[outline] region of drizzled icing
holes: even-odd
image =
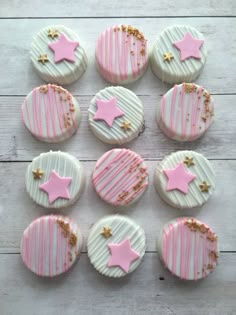
[[[203,41],[204,39],[203,35],[194,28],[184,25],[174,25],[163,30],[160,35],[154,43],[150,59],[152,70],[162,81],[172,84],[186,82],[192,82],[197,78],[201,71],[206,61],[207,53],[205,43],[200,47],[199,54],[199,59],[193,58],[188,58],[181,62],[181,56],[180,52],[173,44],[173,43],[181,41],[188,32],[195,40]],[[172,56],[169,62],[165,61],[165,56],[168,54]]]
[[[117,278],[122,277],[129,273],[133,272],[139,265],[145,253],[145,243],[146,243],[144,230],[134,221],[127,216],[115,215],[111,215],[102,218],[93,225],[89,234],[87,243],[88,255],[91,263],[97,271],[106,276]],[[119,245],[125,245],[131,248],[131,253],[123,250],[123,248],[118,248],[122,251],[117,252],[114,261],[112,258],[112,254],[109,248],[110,244]],[[108,237],[104,237],[104,229],[109,232]],[[108,267],[109,261],[111,265]]]
[[[187,218],[179,218],[172,221],[165,225],[160,234],[160,237],[158,241],[158,251],[160,252],[161,258],[167,268],[175,275],[186,280],[196,280],[204,278],[211,272],[213,271],[218,261],[218,245],[217,236],[209,226],[202,222],[193,218]]]
[[[138,79],[144,72],[146,70],[148,58],[146,40],[141,32],[137,29],[131,26],[121,25],[115,25],[105,30],[99,37],[96,49],[96,58],[99,72],[106,80],[116,84],[123,84],[131,82]]]
[[[136,138],[143,128],[144,120],[143,106],[140,100],[134,93],[127,89],[122,87],[108,87],[98,92],[92,100],[90,104],[88,112],[89,114],[89,124],[91,128],[95,135],[101,140],[107,143],[114,144],[121,144],[126,143]],[[97,104],[98,100],[105,102],[109,101],[115,97],[117,108],[124,114],[119,117],[116,117],[113,121],[112,126],[109,126],[105,121],[101,120],[94,120],[97,114]]]
[[[105,201],[116,206],[123,206],[134,202],[143,194],[148,184],[148,177],[147,168],[141,156],[130,150],[126,149],[114,149],[107,152],[97,161],[92,177],[94,187],[98,195]]]
[[[76,223],[72,219],[57,215],[47,215],[49,216],[44,216],[37,219],[30,224],[24,232],[21,243],[21,255],[24,263],[30,270],[40,276],[53,277],[61,274],[69,270],[76,261],[80,253],[82,245],[82,236]]]
[[[80,120],[80,109],[77,100],[65,89],[59,86],[50,84],[34,88],[25,99],[21,109],[23,121],[28,130],[39,140],[47,142],[60,142],[72,136],[78,128]]]
[[[174,207],[181,208],[191,208],[203,205],[209,198],[213,191],[215,187],[215,173],[209,161],[202,155],[196,152],[192,151],[178,151],[168,156],[162,161],[158,164],[156,169],[155,176],[155,182],[156,188],[162,198],[169,204]],[[186,194],[176,189],[171,190],[167,190],[168,178],[165,173],[166,170],[174,169],[180,164],[185,168],[186,172],[190,173],[196,178],[188,184],[188,190]],[[201,186],[205,181],[209,187],[207,192],[201,190]],[[186,164],[189,159],[193,163]]]
[[[210,94],[201,86],[191,83],[185,83],[178,85],[176,85],[162,97],[161,106],[157,113],[157,117],[158,125],[165,134],[172,139],[182,141],[192,141],[202,136],[212,124],[214,117],[214,101]]]

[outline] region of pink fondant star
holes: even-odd
[[[116,118],[124,115],[124,112],[119,109],[117,105],[117,99],[114,97],[109,100],[102,100],[96,99],[97,108],[97,112],[95,114],[93,118],[95,120],[103,120],[107,123],[109,127],[112,127],[112,125],[114,121]]]
[[[50,177],[48,181],[40,185],[39,188],[44,191],[48,194],[49,201],[50,205],[52,203],[59,198],[70,199],[70,194],[68,190],[68,187],[72,180],[72,178],[70,177],[61,177],[57,172],[53,170],[50,175]]]
[[[187,171],[184,166],[183,162],[180,162],[174,169],[164,170],[164,173],[168,179],[166,190],[168,191],[172,190],[176,190],[176,189],[186,194],[188,193],[188,189],[189,183],[193,181],[196,177],[197,176]]]
[[[63,34],[62,33],[58,41],[48,44],[49,48],[54,51],[54,59],[55,63],[57,63],[63,60],[72,61],[70,62],[75,62],[75,56],[74,52],[77,47],[79,46],[79,42],[70,40]]]
[[[197,59],[201,59],[200,53],[200,49],[204,41],[205,40],[196,39],[188,32],[187,32],[182,40],[173,43],[173,44],[181,53],[181,61],[185,61],[184,60],[192,57]]]
[[[108,263],[108,267],[118,266],[119,267],[127,273],[128,273],[131,263],[136,260],[140,257],[139,253],[138,253],[131,248],[130,240],[127,238],[122,242],[118,244],[108,244],[109,249],[111,253],[111,255],[110,259]]]

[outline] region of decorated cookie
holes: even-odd
[[[208,200],[215,187],[215,173],[209,161],[202,155],[193,151],[178,151],[168,156],[162,161],[158,165],[155,172],[155,182],[156,188],[161,197],[170,205],[177,208],[191,208],[201,206]]]
[[[26,97],[22,106],[22,115],[23,121],[27,129],[39,140],[47,142],[60,142],[72,136],[77,130],[79,126],[81,113],[78,101],[65,89],[59,86],[51,84],[47,84],[33,89]]]
[[[194,28],[184,25],[176,25],[164,29],[153,45],[152,52],[150,58],[151,67],[153,72],[157,76],[163,81],[171,84],[194,81],[200,73],[206,61],[207,53],[205,46],[205,41],[203,35]]]
[[[76,223],[72,219],[58,215],[46,215],[48,216],[43,216],[33,221],[24,231],[21,243],[21,255],[24,263],[29,270],[38,275],[44,277],[53,277],[61,274],[69,270],[76,262],[80,254],[83,242],[82,235]]]
[[[97,93],[90,103],[89,112],[89,124],[93,132],[101,141],[112,144],[121,144],[129,142],[138,136],[144,127],[144,118],[143,107],[141,101],[134,93],[127,89],[122,87],[107,87]]]
[[[41,154],[31,162],[27,169],[25,179],[26,185],[26,189],[32,199],[38,204],[47,208],[64,208],[76,202],[80,195],[85,183],[85,177],[84,170],[80,162],[74,157],[67,153],[61,152],[51,152]]]
[[[89,234],[87,246],[88,254],[91,263],[98,272],[106,276],[116,278],[122,277],[134,271],[140,263],[145,253],[145,234],[142,228],[132,220],[125,216],[117,215],[112,215],[103,218],[93,225]]]
[[[179,141],[192,141],[202,136],[208,129],[211,125],[214,119],[214,101],[209,92],[202,87],[192,83],[184,83],[179,85],[176,85],[171,89],[162,97],[161,106],[157,111],[157,121],[160,128],[169,138]]]
[[[137,201],[142,195],[148,185],[148,175],[147,168],[141,156],[130,150],[126,149],[112,149],[104,154],[96,163],[92,176],[93,185],[100,198],[106,202],[114,206],[123,206],[131,204]]]
[[[140,78],[146,70],[148,62],[147,41],[142,33],[136,28],[130,25],[115,25],[105,30],[99,37],[96,48],[96,59],[99,72],[104,79],[115,84],[128,84]]]
[[[185,280],[197,280],[205,278],[210,273],[214,270],[218,262],[219,253],[218,250],[218,238],[212,229],[206,224],[197,219],[182,217],[169,222],[162,228],[158,241],[158,253],[166,268],[174,275]]]
[[[34,67],[41,78],[47,82],[63,85],[69,84],[80,78],[87,68],[87,58],[84,50],[81,45],[81,43],[76,33],[64,26],[60,25],[53,25],[41,29],[34,39],[31,46],[31,59]]]

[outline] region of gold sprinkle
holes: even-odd
[[[191,157],[186,156],[184,162],[185,165],[186,163],[187,167],[189,167],[193,165],[195,165],[195,163],[193,161],[193,157],[189,158]]]
[[[42,85],[44,86],[40,86],[39,89],[40,93],[42,93],[46,94],[48,91],[48,86],[46,85]]]
[[[44,174],[44,173],[40,168],[36,168],[38,169],[32,171],[34,178],[35,179],[41,179]]]
[[[143,48],[140,50],[140,54],[143,56],[145,56],[146,52],[145,48]]]
[[[202,193],[203,192],[209,192],[210,185],[206,183],[208,182],[204,181],[199,185],[199,187]]]
[[[191,92],[196,91],[196,87],[195,84],[191,83],[184,83],[185,91],[187,93],[193,93]]]
[[[49,61],[47,54],[40,54],[38,60],[38,62],[42,63],[43,65],[47,62]]]
[[[112,235],[112,231],[110,227],[103,227],[103,229],[101,233],[100,233],[105,239],[106,237],[106,239],[111,237]]]
[[[59,34],[57,30],[53,30],[49,29],[48,32],[48,37],[51,37],[53,40],[56,36],[57,38]]]
[[[163,54],[163,60],[169,62],[173,61],[171,60],[174,59],[174,57],[172,53],[171,52],[167,52]]]
[[[122,123],[123,124],[119,126],[125,131],[125,132],[131,129],[131,122],[127,121],[125,121]]]

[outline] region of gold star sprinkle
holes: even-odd
[[[38,62],[42,63],[43,65],[47,62],[49,61],[47,54],[40,54],[39,59],[38,57]]]
[[[56,36],[57,38],[59,34],[57,30],[53,30],[49,29],[48,32],[48,37],[51,37],[53,40]]]
[[[193,158],[191,156],[191,158],[186,156],[184,162],[185,165],[186,163],[187,167],[189,167],[196,164],[193,162]]]
[[[103,227],[103,229],[101,233],[100,233],[103,237],[107,239],[108,238],[112,236],[112,231],[110,227]]]
[[[126,131],[131,129],[131,122],[127,121],[124,121],[120,127],[123,129],[124,129],[125,133]]]
[[[44,174],[44,173],[40,168],[36,168],[38,169],[32,171],[34,178],[35,179],[41,179],[41,178]]]
[[[209,183],[208,185],[206,181],[204,181],[199,185],[201,192],[208,192],[210,187]]]
[[[174,60],[174,57],[171,52],[167,52],[163,54],[163,60],[168,62],[172,61],[173,58]]]

